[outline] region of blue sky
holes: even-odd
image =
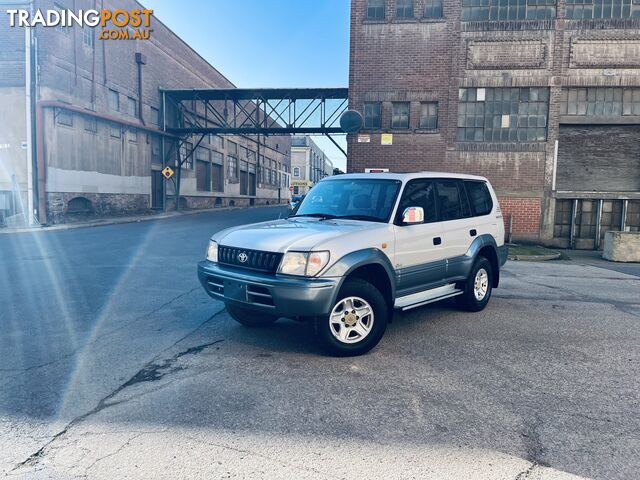
[[[238,0],[234,1],[216,0],[145,0],[145,6],[154,10],[157,17],[188,43],[206,59],[239,87],[348,87],[349,14],[350,4],[349,0]],[[314,137],[315,141],[323,148],[336,165],[344,170],[346,161],[343,154],[326,138]],[[346,146],[343,137],[337,137],[340,143]]]

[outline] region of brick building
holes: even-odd
[[[155,17],[151,19],[151,38],[147,40],[99,40],[99,28],[34,27],[34,48],[29,51],[24,28],[9,26],[8,15],[0,21],[0,113],[3,119],[0,131],[0,224],[8,217],[39,209],[40,220],[53,223],[94,216],[132,213],[172,207],[175,203],[174,182],[165,180],[160,173],[165,164],[175,165],[177,154],[167,162],[168,152],[177,145],[176,139],[162,132],[161,89],[235,87],[232,83]],[[180,205],[187,208],[262,204],[284,202],[289,197],[290,141],[289,136],[261,138],[258,150],[256,136],[208,136],[184,164],[181,172]],[[97,8],[92,0],[35,0],[36,9],[76,10]],[[144,7],[132,0],[105,0],[100,8],[130,10]],[[181,147],[183,158],[196,141],[195,137]],[[30,108],[27,93],[34,94]],[[26,8],[23,3],[12,8]]]
[[[478,174],[488,177],[498,192],[507,224],[515,238],[538,240],[551,245],[591,248],[600,246],[605,230],[640,229],[640,3],[629,0],[351,0],[350,106],[364,113],[365,129],[348,137],[348,171],[363,171],[365,167],[382,167],[397,171],[437,170]]]
[[[313,140],[310,136],[294,136],[291,140],[291,184],[294,196],[307,194],[311,187],[319,181],[327,176],[333,175],[333,164],[326,154]]]

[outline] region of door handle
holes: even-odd
[[[434,237],[433,240],[433,244],[437,246],[442,244],[442,240],[441,237]]]
[[[471,237],[475,237],[477,234],[477,230],[475,229],[471,229],[470,232],[469,231]]]

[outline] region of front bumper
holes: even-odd
[[[338,279],[330,278],[308,278],[269,274],[255,271],[235,269],[205,260],[198,264],[198,277],[206,292],[215,299],[226,302],[230,302],[250,309],[283,317],[294,317],[327,315],[330,311],[339,285]]]

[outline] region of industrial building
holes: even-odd
[[[0,224],[16,219],[50,224],[94,217],[138,213],[174,208],[179,191],[178,207],[183,208],[202,208],[283,203],[289,198],[290,156],[290,136],[208,135],[202,142],[198,136],[181,141],[165,129],[180,113],[176,108],[162,107],[162,89],[183,89],[234,88],[232,83],[154,16],[151,20],[152,31],[149,40],[103,40],[98,38],[99,29],[86,27],[38,27],[30,29],[11,27],[4,17],[0,24],[0,114],[4,120],[0,129]],[[34,7],[42,9],[95,9],[95,2],[87,0],[36,0]],[[130,10],[144,7],[131,0],[104,0],[100,8]],[[176,173],[168,180],[161,173],[168,165]],[[23,2],[13,8],[26,8]]]
[[[291,140],[291,186],[293,187],[292,194],[295,196],[304,195],[319,181],[327,176],[333,175],[333,164],[326,154],[313,140],[310,136],[293,136]]]
[[[434,170],[479,174],[488,177],[498,192],[506,224],[514,239],[530,239],[561,247],[599,248],[606,230],[640,230],[640,3],[625,0],[352,0],[349,97],[350,107],[364,114],[364,130],[348,136],[348,171],[357,172],[373,166],[398,171]]]

